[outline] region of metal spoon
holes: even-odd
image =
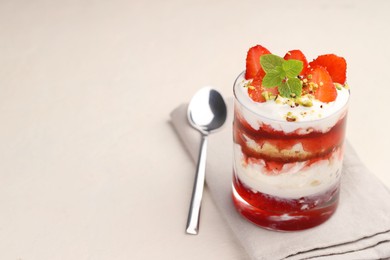
[[[205,178],[207,143],[207,138],[208,134],[220,128],[226,120],[227,114],[227,110],[226,105],[222,96],[219,92],[209,87],[204,87],[197,92],[192,99],[188,107],[188,119],[191,125],[200,132],[202,136],[194,184],[191,202],[188,217],[186,229],[186,233],[195,235],[198,234],[200,210]]]

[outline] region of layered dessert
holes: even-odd
[[[245,217],[256,224],[269,229],[291,231],[313,227],[326,221],[336,210],[338,201],[349,93],[349,88],[346,82],[346,60],[334,54],[321,55],[309,63],[304,54],[299,50],[288,51],[284,57],[271,54],[264,46],[256,45],[248,51],[245,71],[239,75],[234,85],[235,102],[233,131],[234,149],[233,201],[238,211]]]

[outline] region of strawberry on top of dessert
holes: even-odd
[[[267,49],[259,44],[250,48],[247,54],[246,61],[246,71],[245,75],[247,91],[250,98],[255,102],[262,103],[271,100],[284,100],[284,102],[310,107],[314,100],[325,103],[335,102],[338,92],[336,91],[342,87],[348,88],[346,81],[346,63],[345,59],[334,54],[321,55],[309,63],[301,50],[292,50],[287,52],[283,58],[273,54]]]

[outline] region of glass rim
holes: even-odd
[[[295,124],[297,125],[306,124],[304,123],[319,122],[324,121],[330,118],[331,117],[336,115],[342,111],[346,110],[348,108],[350,101],[350,94],[351,92],[349,88],[348,90],[349,93],[347,102],[340,108],[333,113],[325,117],[320,118],[306,121],[292,121],[292,122],[280,119],[271,118],[259,113],[247,105],[237,96],[236,91],[237,83],[240,78],[243,78],[245,81],[245,77],[242,76],[245,74],[246,70],[244,70],[237,76],[234,82],[233,87],[233,92],[235,100],[239,102],[241,106],[242,106],[249,111],[253,113],[257,116],[264,118],[270,121],[281,123]]]

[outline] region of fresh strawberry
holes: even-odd
[[[252,87],[252,86],[248,88],[248,94],[249,96],[253,101],[261,103],[266,101],[266,100],[262,94],[264,90],[260,87]]]
[[[314,94],[315,98],[322,102],[331,102],[335,100],[337,96],[337,91],[335,86],[330,75],[326,69],[322,67],[318,66],[314,67],[308,74],[309,84],[313,83],[317,85],[319,87],[314,90]]]
[[[264,91],[268,91],[272,94],[277,95],[278,93],[278,89],[277,87],[269,88],[265,88],[262,84],[263,77],[265,76],[265,73],[261,68],[256,75],[248,88],[248,93],[251,99],[256,102],[265,102],[266,100],[262,94]]]
[[[256,45],[256,46],[250,48],[247,54],[246,63],[246,70],[245,79],[253,79],[259,71],[259,70],[263,70],[260,63],[260,57],[265,54],[269,54],[271,53],[267,49],[260,45]]]
[[[320,66],[325,68],[327,70],[331,77],[333,81],[341,84],[345,84],[346,80],[346,61],[345,59],[334,54],[328,54],[324,55],[321,55],[311,62],[308,64],[312,67]]]
[[[302,76],[305,75],[308,70],[308,63],[306,58],[304,54],[299,50],[291,50],[286,53],[284,57],[285,60],[291,60],[289,59],[299,60],[303,62],[303,68],[300,74],[298,74]]]

